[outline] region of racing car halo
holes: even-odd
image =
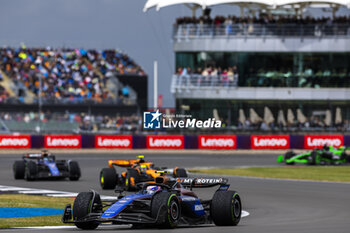
[[[161,174],[155,172],[161,168],[155,167],[154,163],[150,162],[146,162],[143,155],[139,155],[136,160],[109,160],[108,162],[109,168],[103,168],[100,173],[100,184],[102,189],[115,189],[116,185],[124,187],[129,191],[138,189],[137,183],[146,182],[154,182],[154,178],[158,177]],[[188,177],[187,173],[185,169],[176,167],[173,171],[173,177]],[[116,170],[115,166],[126,168],[126,170],[119,175]],[[162,169],[167,169],[163,167]]]
[[[311,165],[337,165],[344,164],[350,162],[350,156],[345,152],[350,148],[342,146],[338,148],[331,146],[324,145],[322,149],[315,149],[309,152],[298,154],[292,151],[285,153],[285,155],[279,155],[277,161],[277,162],[282,163],[289,165],[293,165],[296,163]]]
[[[66,160],[56,160],[55,156],[51,154],[45,150],[40,154],[27,154],[22,157],[22,160],[16,161],[13,165],[13,171],[15,179],[24,179],[28,181],[31,181],[39,179],[61,179],[68,178],[73,181],[75,180],[79,180],[81,173],[79,165],[76,161]]]
[[[115,190],[120,192],[117,200],[113,201],[101,201],[100,195],[94,191],[79,193],[74,202],[72,209],[70,204],[66,205],[62,218],[63,223],[73,223],[79,228],[85,230],[89,230],[97,228],[99,224],[109,222],[115,224],[133,224],[133,226],[148,226],[164,228],[174,228],[180,225],[195,225],[213,223],[219,226],[235,226],[240,222],[242,209],[242,205],[240,197],[236,191],[229,191],[229,185],[226,178],[175,178],[167,176],[160,176],[155,179],[155,183],[146,183],[138,184],[142,189],[137,193],[124,196],[122,190]],[[200,199],[192,190],[192,188],[200,188],[213,187],[219,186],[211,199],[207,200]]]

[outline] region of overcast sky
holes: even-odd
[[[191,11],[183,5],[179,5],[165,8],[157,12],[153,9],[145,13],[142,11],[146,0],[0,0],[0,46],[18,46],[22,41],[29,47],[40,47],[44,46],[86,48],[117,48],[124,51],[143,67],[149,76],[149,106],[153,106],[153,60],[159,60],[159,94],[163,94],[163,102],[165,107],[174,107],[174,99],[170,93],[170,82],[171,76],[174,71],[174,56],[171,38],[172,26],[178,16],[191,16]],[[236,7],[219,6],[213,8],[212,15],[221,14],[238,14],[240,10]],[[344,10],[342,12],[349,13]]]

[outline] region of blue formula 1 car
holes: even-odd
[[[63,223],[74,223],[79,229],[89,230],[97,228],[101,223],[126,224],[131,224],[136,227],[176,228],[179,225],[195,225],[213,223],[219,226],[236,226],[240,221],[241,217],[242,205],[240,197],[237,192],[228,190],[230,186],[225,178],[175,178],[167,176],[160,176],[155,179],[155,183],[139,183],[143,187],[137,194],[123,195],[123,190],[115,190],[120,193],[118,199],[113,201],[109,200],[101,201],[100,195],[94,191],[79,193],[74,202],[72,210],[70,204],[66,205],[62,218]],[[215,192],[212,199],[206,200],[200,199],[192,190],[192,188],[199,188],[212,187],[214,186],[220,186]]]
[[[14,179],[24,179],[28,181],[31,181],[39,179],[61,179],[68,178],[71,180],[78,180],[81,175],[80,167],[76,161],[66,160],[56,160],[55,156],[51,154],[44,150],[40,155],[40,153],[34,154],[27,154],[22,157],[22,160],[16,161],[13,165]]]

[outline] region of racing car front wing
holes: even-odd
[[[166,211],[162,211],[161,212],[162,208],[159,209],[156,218],[153,218],[143,213],[119,213],[116,217],[110,218],[102,218],[102,213],[91,213],[89,214],[85,217],[78,220],[73,220],[72,217],[72,213],[71,204],[67,204],[65,208],[62,217],[62,222],[65,223],[73,223],[90,222],[94,222],[105,223],[110,222],[114,224],[153,224],[157,223],[159,219],[163,219],[165,216]]]

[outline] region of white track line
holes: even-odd
[[[0,191],[4,192],[7,191],[28,191],[33,189],[27,188],[12,187],[10,186],[7,187],[5,186],[1,187],[0,186]]]
[[[24,194],[44,194],[42,195],[51,194],[58,194],[62,193],[58,191],[46,190],[29,190],[27,191],[20,191],[17,193]]]
[[[250,213],[244,210],[242,210],[241,215],[242,218],[247,217],[251,214]]]
[[[12,192],[20,194],[25,194],[38,195],[54,197],[75,197],[79,194],[77,193],[61,191],[49,190],[40,189],[26,188],[10,186],[6,186],[0,185],[0,193],[3,192]],[[117,200],[117,197],[115,196],[109,196],[101,195],[101,199],[104,200]]]
[[[53,193],[55,194],[48,194],[44,196],[55,197],[75,197],[79,194],[77,193],[60,193],[62,194],[58,193]]]

